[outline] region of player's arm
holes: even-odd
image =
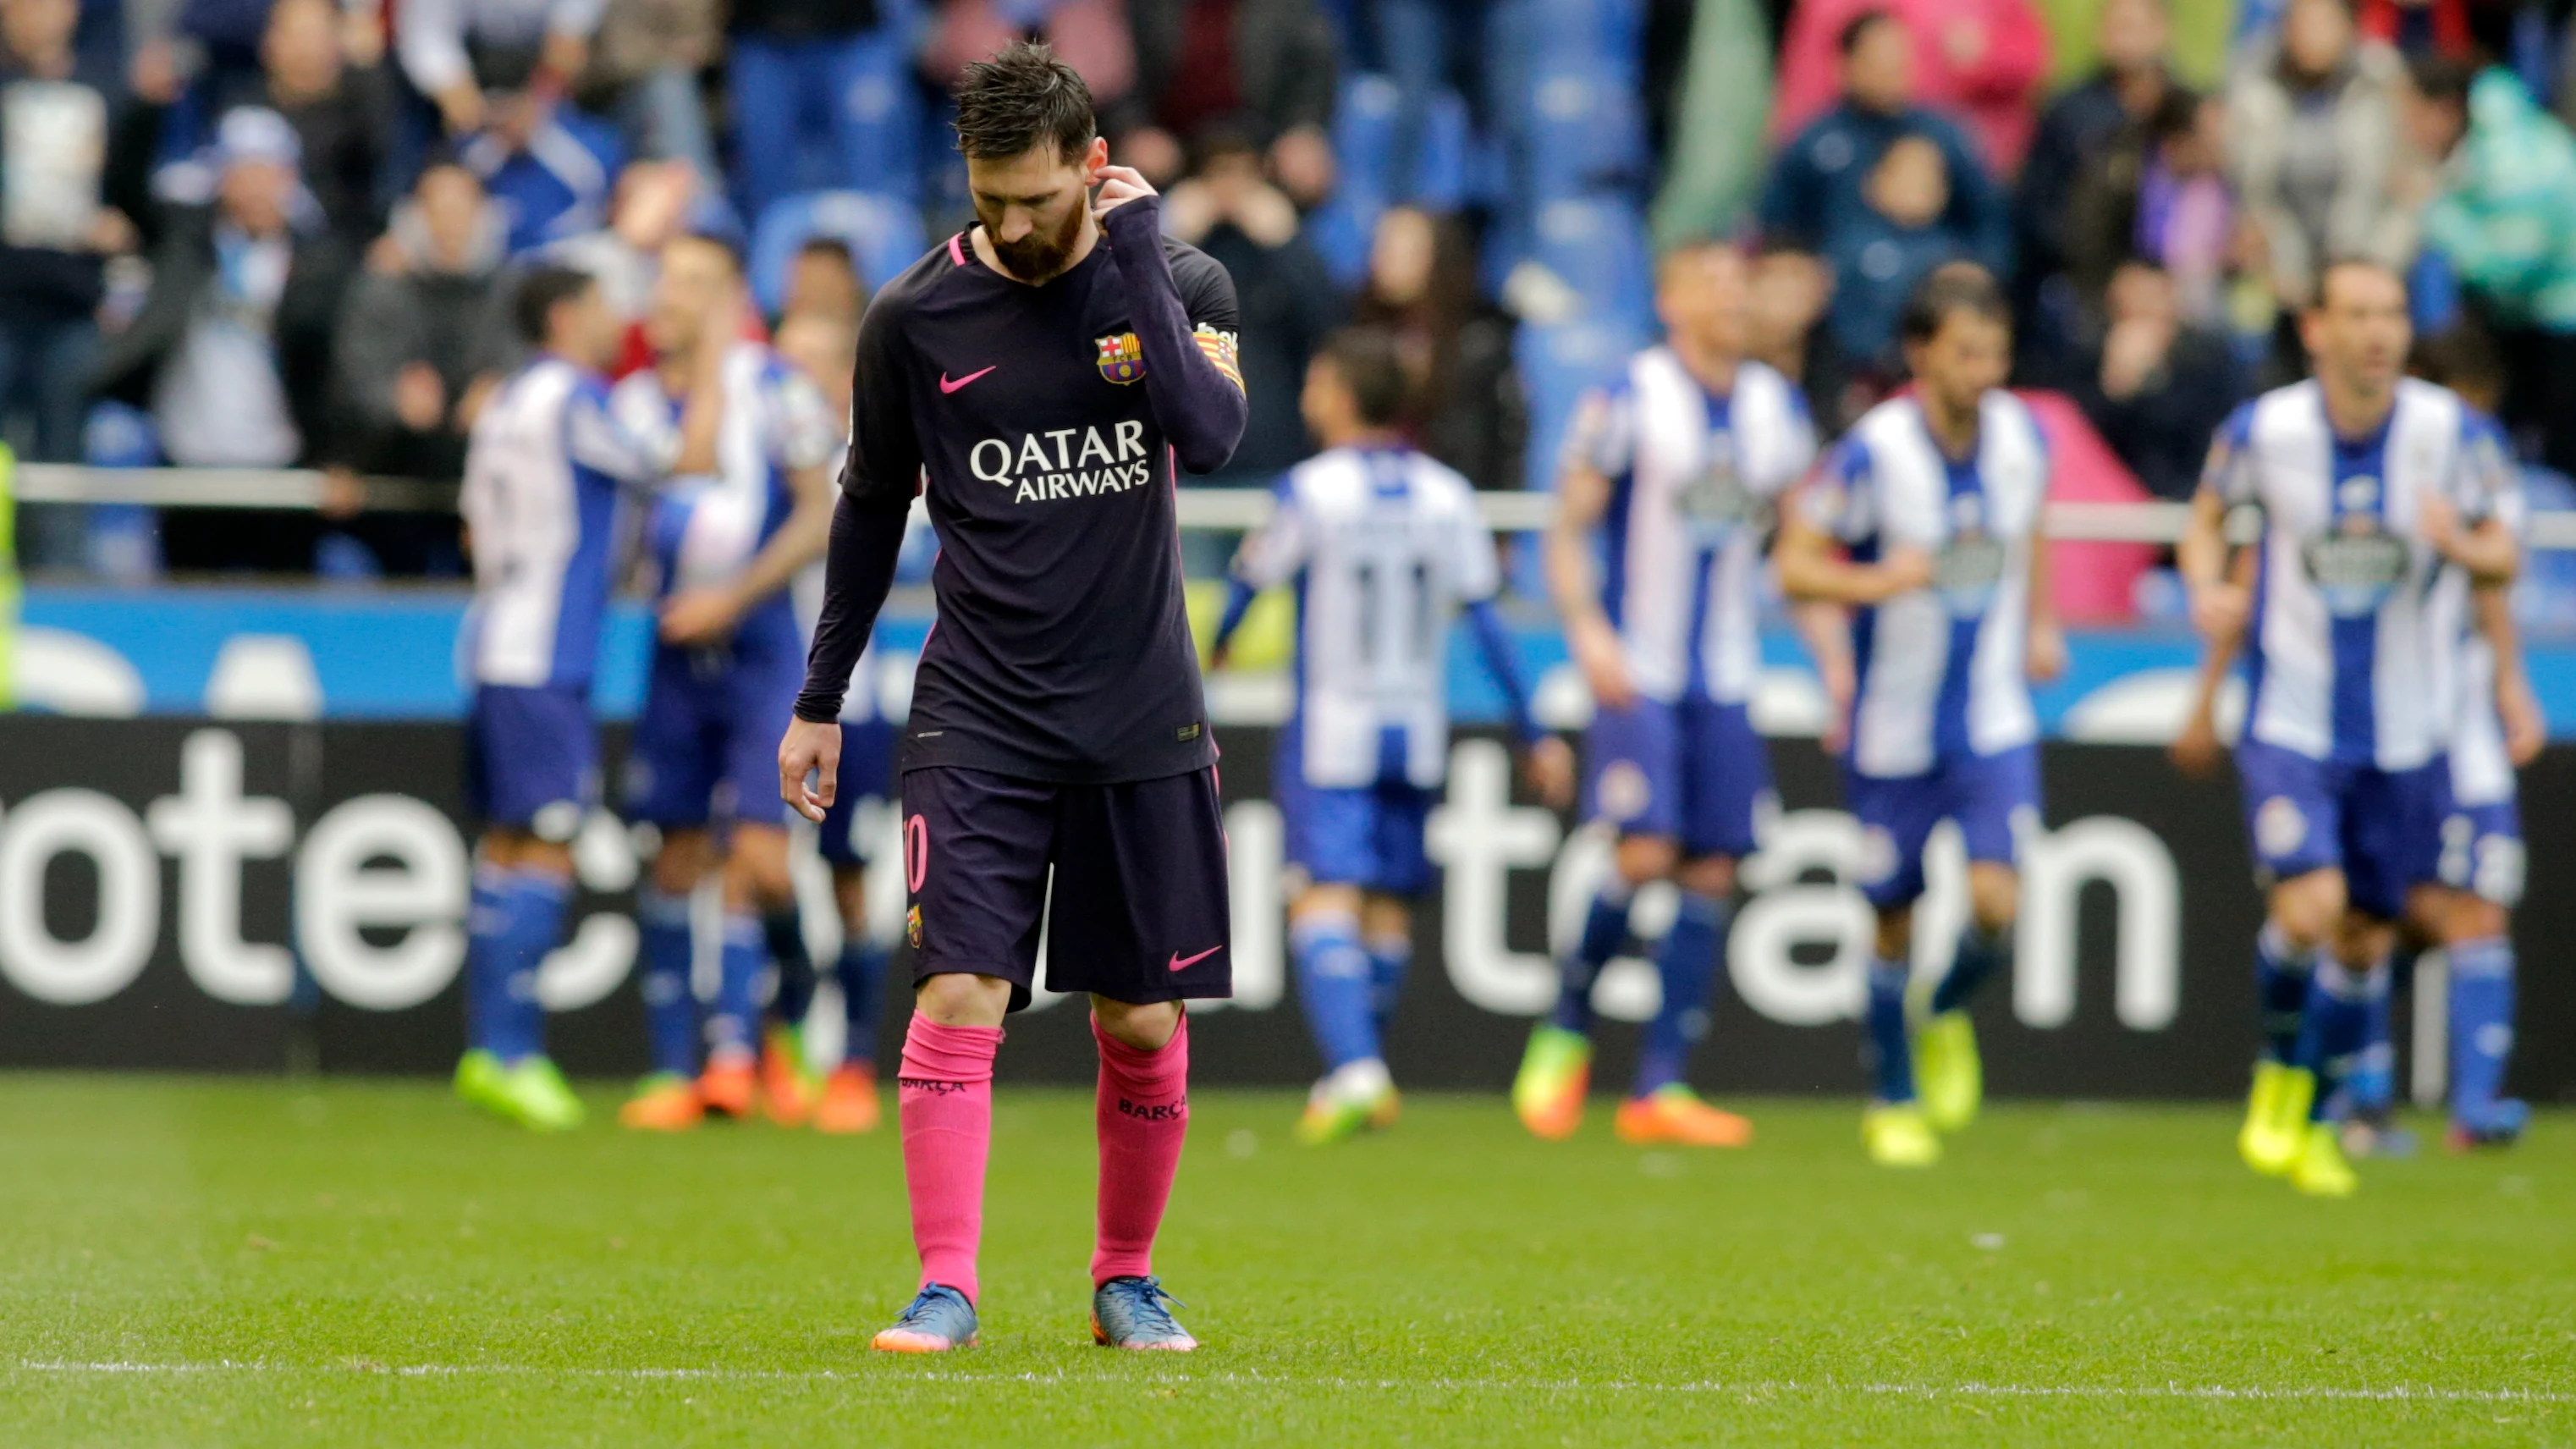
[[[1574,763],[1571,750],[1562,739],[1545,730],[1535,715],[1531,691],[1523,675],[1507,628],[1491,594],[1472,600],[1465,608],[1484,668],[1506,699],[1508,712],[1522,750],[1525,771],[1534,790],[1551,806],[1562,808],[1573,803]]]
[[[725,393],[724,363],[743,333],[743,314],[746,302],[740,287],[723,289],[703,323],[692,363],[690,384],[677,435],[676,453],[670,471],[679,475],[708,475],[720,471],[717,442],[724,415]]]
[[[1232,640],[1261,590],[1282,585],[1303,570],[1309,552],[1304,512],[1298,506],[1297,473],[1283,474],[1274,491],[1274,506],[1270,517],[1243,539],[1230,566],[1228,597],[1209,651],[1210,667],[1223,667]]]
[[[1193,270],[1186,296],[1163,249],[1157,195],[1133,168],[1107,166],[1094,173],[1102,183],[1097,206],[1129,291],[1130,311],[1145,362],[1144,383],[1154,415],[1183,472],[1204,475],[1224,466],[1239,442],[1248,417],[1248,404],[1233,351],[1240,318],[1231,282],[1215,262]]]
[[[1828,755],[1840,755],[1847,743],[1848,715],[1858,682],[1851,651],[1848,614],[1842,605],[1813,601],[1795,601],[1790,606],[1790,618],[1815,667],[1828,702],[1827,722],[1820,742]]]
[[[1615,486],[1610,477],[1589,461],[1570,461],[1559,473],[1557,504],[1543,538],[1542,562],[1551,598],[1564,624],[1567,644],[1595,700],[1612,709],[1627,709],[1637,697],[1621,642],[1602,605],[1591,539],[1607,512]]]
[[[659,626],[663,639],[679,646],[704,642],[724,634],[755,606],[782,589],[803,569],[825,555],[833,524],[836,491],[832,477],[822,465],[796,469],[788,474],[794,502],[790,513],[732,583],[676,593],[662,608]]]
[[[2548,739],[2547,723],[2531,684],[2507,588],[2478,586],[2473,595],[2476,626],[2493,653],[2495,702],[2509,760],[2516,766],[2526,765],[2538,756]]]
[[[2047,537],[2035,529],[2030,539],[2027,585],[2025,675],[2033,681],[2048,682],[2063,676],[2067,663],[2067,642],[2056,611],[2053,590],[2053,556]]]
[[[891,290],[877,295],[863,317],[854,365],[852,436],[825,553],[824,599],[809,651],[807,676],[779,751],[780,789],[783,800],[818,824],[836,797],[840,736],[838,720],[849,683],[893,584],[906,535],[910,504],[921,488],[924,460],[911,414],[901,298]]]
[[[1779,533],[1773,548],[1773,562],[1784,594],[1793,602],[1870,607],[1932,584],[1935,574],[1930,552],[1915,544],[1898,545],[1877,562],[1856,562],[1846,554],[1845,543],[1877,535],[1879,529],[1867,451],[1848,439],[1822,468],[1801,485],[1781,512]]]
[[[2192,625],[2206,644],[2216,646],[2223,639],[2231,651],[2250,614],[2251,591],[2236,581],[2227,534],[2232,508],[2253,498],[2250,437],[2253,403],[2240,406],[2213,438],[2200,485],[2194,494],[2185,530],[2176,547],[2176,567],[2186,587]]]

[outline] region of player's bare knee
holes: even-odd
[[[1630,885],[1637,885],[1670,877],[1674,872],[1678,856],[1677,843],[1668,836],[1631,836],[1621,837],[1614,855],[1615,868]]]
[[[1883,960],[1903,960],[1910,957],[1912,905],[1879,908],[1876,913],[1874,947],[1877,956]]]
[[[2325,946],[2345,913],[2346,892],[2343,879],[2337,871],[2316,871],[2273,886],[2268,913],[2271,922],[2295,949],[2312,950]]]
[[[1682,890],[1694,894],[1714,898],[1726,898],[1734,892],[1737,874],[1736,863],[1731,856],[1696,856],[1683,861],[1676,872],[1676,880]]]
[[[835,869],[833,883],[835,900],[840,918],[846,930],[855,933],[864,932],[868,913],[867,882],[863,867],[846,866]]]
[[[1299,893],[1290,906],[1291,923],[1327,919],[1344,919],[1357,923],[1362,907],[1361,892],[1357,886],[1336,883],[1311,885]]]
[[[1998,863],[1972,863],[1969,879],[1971,915],[1976,925],[1987,932],[1999,931],[2014,923],[2018,912],[2018,873],[2012,868]]]
[[[2335,959],[2348,969],[2363,970],[2385,961],[2393,951],[2397,930],[2394,922],[2349,909],[2338,921],[2332,933],[2330,948]]]
[[[960,972],[945,972],[928,977],[916,986],[916,1011],[939,1026],[999,1026],[1007,1014],[1011,993],[1011,983],[1000,978]]]
[[[1365,938],[1373,941],[1401,937],[1409,937],[1411,929],[1411,912],[1408,903],[1399,897],[1371,893],[1365,896],[1360,907],[1362,931]]]
[[[1094,1014],[1103,1034],[1125,1045],[1147,1051],[1159,1050],[1169,1043],[1178,1030],[1183,1015],[1179,1002],[1129,1003],[1095,995],[1092,999]]]

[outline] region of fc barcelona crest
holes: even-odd
[[[1145,370],[1141,344],[1136,334],[1130,332],[1096,339],[1098,369],[1105,380],[1117,384],[1131,384],[1143,378]]]

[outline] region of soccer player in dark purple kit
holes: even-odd
[[[917,995],[896,1084],[921,1289],[876,1349],[932,1353],[971,1344],[978,1328],[976,1262],[991,1125],[991,1077],[1006,1014],[1028,1003],[1044,911],[1050,991],[1088,993],[1098,1051],[1099,1186],[1092,1331],[1106,1346],[1187,1351],[1197,1344],[1171,1317],[1149,1259],[1186,1135],[1187,1000],[1231,994],[1226,865],[1212,742],[1184,607],[1173,496],[1178,474],[1221,468],[1239,439],[1248,411],[1236,362],[1236,296],[1219,264],[1160,235],[1157,195],[1133,169],[1108,165],[1084,82],[1043,46],[1021,43],[965,70],[956,123],[979,224],[946,241],[875,296],[856,345],[853,439],[827,556],[826,593],[803,692],[779,754],[782,796],[818,822],[836,794],[841,696],[893,577],[910,501],[924,494],[943,545],[933,576],[940,618],[923,651],[900,757],[904,853]]]

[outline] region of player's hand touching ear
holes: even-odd
[[[1105,219],[1109,212],[1128,202],[1158,195],[1155,190],[1135,168],[1103,164],[1092,168],[1090,181],[1099,188],[1094,200],[1094,210],[1096,218]]]
[[[779,748],[780,792],[783,800],[812,822],[820,824],[837,795],[837,774],[842,738],[838,722],[815,722],[796,717],[792,720]],[[814,787],[807,788],[808,776],[814,777]]]

